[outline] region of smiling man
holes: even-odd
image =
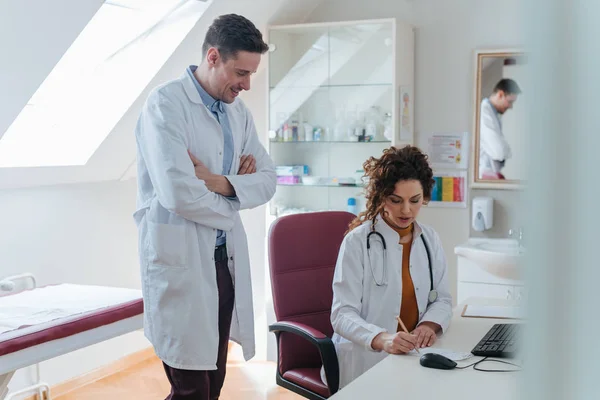
[[[247,18],[230,14],[218,17],[208,29],[202,49],[202,63],[188,67],[181,77],[163,84],[152,91],[142,109],[136,128],[138,179],[138,194],[135,218],[139,233],[139,250],[145,313],[145,333],[163,362],[166,375],[171,385],[170,400],[218,400],[224,380],[229,338],[241,343],[246,361],[255,355],[254,324],[248,246],[239,211],[261,205],[269,201],[275,193],[276,175],[272,161],[258,139],[252,115],[237,95],[250,88],[250,80],[268,47],[258,29]]]

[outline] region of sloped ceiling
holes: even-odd
[[[206,30],[214,18],[224,13],[235,13],[243,15],[250,19],[264,32],[267,24],[301,23],[323,0],[215,0],[189,34],[147,87],[124,115],[115,128],[85,166],[77,167],[12,168],[0,169],[0,189],[125,179],[135,177],[135,142],[133,132],[140,109],[150,90],[161,83],[179,76],[189,64],[199,63],[201,44]],[[37,59],[36,47],[21,57],[17,50],[11,53],[11,69],[6,75],[3,70],[1,76],[7,76],[12,82],[14,90],[20,93],[19,99],[3,98],[2,103],[10,103],[12,114],[0,113],[0,132],[4,132],[45,77],[103,2],[96,0],[64,0],[52,2],[48,9],[55,9],[57,2],[63,8],[54,14],[65,15],[64,20],[77,19],[77,23],[67,24],[66,33],[60,17],[51,23],[34,24],[29,22],[32,16],[9,8],[9,13],[5,13],[7,1],[0,3],[0,31],[4,38],[23,37],[14,32],[25,34],[24,41],[12,46],[16,49],[36,44],[34,38],[44,38],[44,44],[37,43],[38,47],[48,46],[46,37],[54,44],[54,36],[61,45],[55,44],[47,59],[46,68],[38,68],[32,79],[13,79],[22,76],[18,71]],[[259,100],[258,110],[264,110],[266,88],[256,84],[252,91],[251,99]],[[267,63],[263,63],[254,81],[260,81]],[[76,5],[81,6],[75,19],[69,10]],[[38,13],[40,21],[49,15],[54,13]],[[3,24],[5,18],[14,22],[8,28]],[[34,30],[33,34],[25,28],[20,28],[21,24]],[[41,33],[39,26],[44,26],[47,32]],[[2,88],[9,86],[1,80]],[[41,4],[46,2],[35,0]]]

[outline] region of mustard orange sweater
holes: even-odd
[[[410,254],[412,242],[412,239],[404,243],[399,243],[403,245],[402,267],[402,297],[401,302],[400,317],[410,333],[417,326],[419,314],[418,313],[418,306],[413,282],[410,273]],[[409,227],[401,229],[390,225],[399,235],[400,239],[401,238],[413,232],[413,223]],[[398,324],[398,331],[402,330]]]

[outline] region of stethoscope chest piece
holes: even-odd
[[[429,302],[432,303],[436,301],[438,297],[438,293],[437,290],[430,290],[428,297]]]

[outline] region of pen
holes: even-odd
[[[410,334],[407,329],[403,322],[402,321],[398,315],[396,318],[404,332],[408,334]],[[418,354],[420,354],[420,353],[419,349],[415,346],[415,349]]]

